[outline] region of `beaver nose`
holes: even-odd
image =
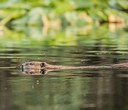
[[[20,68],[23,73],[24,69],[24,67],[23,63],[20,67]]]

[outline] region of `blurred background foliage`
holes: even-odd
[[[16,44],[20,45],[22,44],[23,45],[31,43],[37,45],[64,45],[62,44],[69,45],[83,45],[86,41],[86,43],[93,42],[93,40],[98,39],[106,39],[104,40],[100,40],[104,43],[106,43],[113,42],[113,38],[116,38],[112,35],[118,35],[115,33],[116,34],[112,33],[117,31],[118,26],[119,28],[125,25],[124,29],[117,32],[124,32],[123,36],[128,31],[127,27],[128,11],[128,0],[72,0],[35,0],[37,1],[31,0],[1,0],[0,3],[0,39],[1,45],[2,45],[10,46]],[[122,39],[121,36],[120,39]],[[102,32],[100,31],[103,30]]]

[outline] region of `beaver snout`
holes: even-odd
[[[24,70],[23,67],[23,63],[20,67],[20,69],[23,73]]]

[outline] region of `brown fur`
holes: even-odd
[[[47,71],[54,70],[71,69],[128,69],[128,63],[113,64],[109,66],[68,66],[54,65],[47,64],[46,62],[39,62],[33,61],[31,62],[26,62],[22,64],[21,68],[23,73],[28,74],[43,74]]]

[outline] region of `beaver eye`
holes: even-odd
[[[35,63],[30,63],[28,64],[33,65]]]
[[[33,72],[28,72],[31,74],[33,74]]]

